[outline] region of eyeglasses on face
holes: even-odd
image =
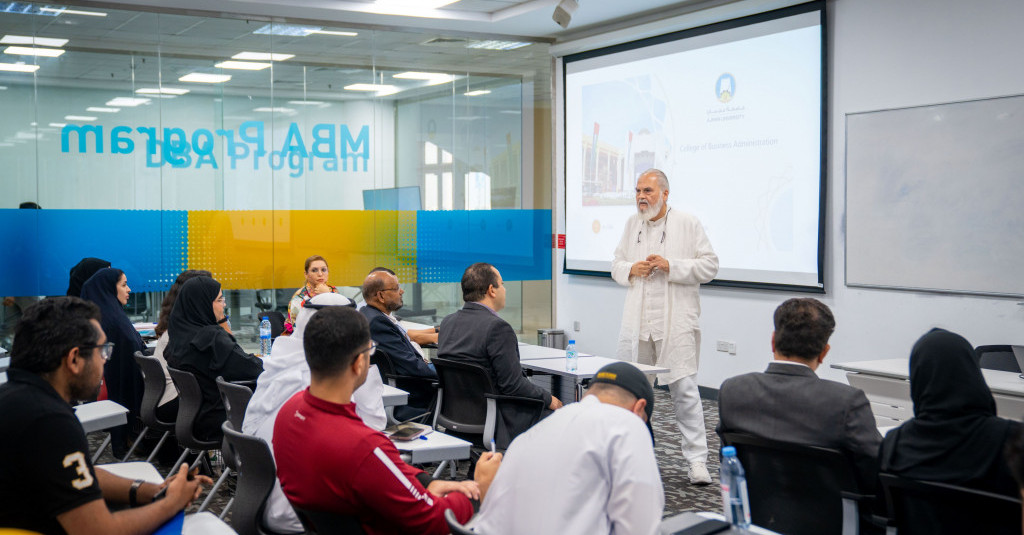
[[[100,348],[100,353],[104,361],[109,361],[112,356],[113,349],[115,345],[113,342],[109,342],[105,344],[85,345],[79,347],[80,350]]]
[[[215,302],[222,303],[222,304],[226,303],[226,298],[222,295],[215,299]]]
[[[397,291],[401,290],[401,286],[397,286],[392,288],[387,288],[379,290],[380,292]]]

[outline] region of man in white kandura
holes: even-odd
[[[669,187],[667,176],[658,169],[649,169],[639,176],[636,187],[637,213],[629,218],[614,256],[612,278],[627,289],[617,353],[619,359],[670,368],[669,372],[658,375],[658,383],[668,386],[678,426],[682,435],[682,453],[689,465],[688,475],[692,484],[711,484],[711,478],[706,466],[708,451],[703,411],[696,380],[700,342],[699,317],[700,311],[699,284],[711,281],[718,272],[718,260],[699,220],[695,216],[667,206]]]

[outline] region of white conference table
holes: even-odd
[[[659,526],[658,535],[671,535],[695,526],[704,520],[709,519],[724,521],[724,517],[720,514],[711,512],[686,512],[663,519]],[[718,532],[723,534],[734,533],[743,533],[761,535],[781,535],[776,532],[752,524],[748,529],[742,530],[735,527],[731,527],[727,530]]]
[[[863,390],[869,400],[879,428],[895,426],[913,417],[913,406],[910,396],[909,373],[909,359],[902,358],[831,364],[832,368],[844,370],[849,384]],[[1024,415],[1024,382],[1019,373],[982,369],[981,372],[995,399],[998,416],[1019,421]]]
[[[118,426],[127,423],[127,417],[128,409],[111,400],[102,400],[75,406],[74,409],[77,417],[82,425],[84,433],[88,433]],[[96,451],[92,459],[94,464],[112,439],[108,435]]]
[[[423,464],[437,462],[441,463],[434,471],[433,477],[438,477],[450,461],[469,459],[472,443],[446,434],[440,431],[435,430],[419,438],[408,441],[392,441],[406,462],[410,464]],[[452,477],[454,477],[455,468],[452,464]]]
[[[385,383],[383,386],[383,403],[384,407],[402,406],[407,404],[409,393],[396,387],[393,387]]]
[[[564,349],[559,357],[552,356],[521,360],[520,364],[522,368],[530,370],[535,373],[569,378],[573,381],[576,401],[582,397],[583,383],[587,380],[593,378],[600,369],[609,364],[620,362],[624,362],[617,359],[587,355],[578,357],[577,368],[576,372],[566,371],[565,366]],[[630,363],[646,375],[652,375],[671,371],[666,368],[636,363]],[[521,355],[524,348],[520,347]]]

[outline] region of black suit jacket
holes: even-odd
[[[413,346],[406,333],[382,312],[367,304],[360,310],[368,320],[372,339],[390,356],[397,374],[436,379],[437,375],[433,367],[426,363]],[[411,383],[402,387],[410,388],[410,396],[409,405],[418,408],[428,406],[434,390],[425,386],[420,388],[410,387]]]
[[[490,371],[492,380],[498,394],[541,399],[547,407],[551,402],[551,394],[528,380],[523,374],[519,361],[518,341],[510,324],[496,315],[487,307],[475,302],[467,302],[462,309],[446,317],[441,323],[438,344],[438,357],[477,364]],[[500,436],[507,431],[510,440],[529,427],[529,420],[519,407],[507,404],[501,407],[501,417],[497,432]]]
[[[720,435],[724,432],[740,432],[770,439],[837,449],[848,454],[856,465],[862,491],[869,493],[874,490],[877,472],[877,458],[881,437],[865,394],[859,389],[833,381],[820,379],[808,366],[772,362],[764,373],[752,373],[730,378],[723,383],[719,392],[720,421],[716,430]]]

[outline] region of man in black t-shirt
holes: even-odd
[[[98,393],[105,361],[112,351],[100,326],[100,312],[95,305],[74,297],[56,297],[46,299],[28,308],[16,327],[7,384],[0,387],[0,527],[18,528],[45,534],[132,534],[151,533],[196,498],[201,491],[200,482],[210,482],[208,478],[187,479],[185,465],[161,485],[129,480],[93,467],[88,452],[88,444],[82,428],[70,404],[74,400],[94,399]],[[113,513],[107,507],[104,499],[131,504],[133,508]],[[167,487],[166,498],[153,503],[153,497],[162,487]]]

